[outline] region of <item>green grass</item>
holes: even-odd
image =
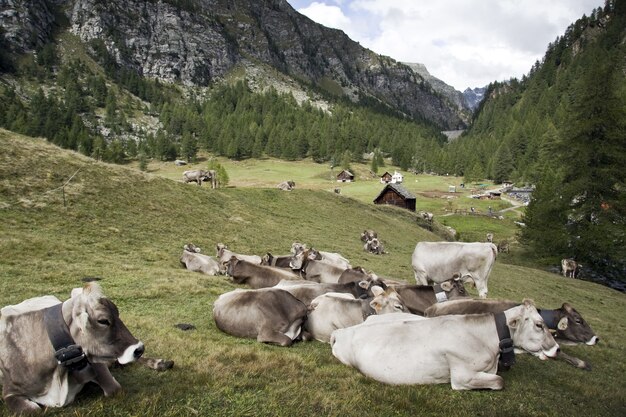
[[[104,398],[98,388],[90,387],[80,394],[76,402],[61,410],[48,410],[52,416],[321,416],[482,416],[503,415],[530,416],[619,416],[626,412],[625,347],[626,308],[625,295],[594,283],[568,279],[532,268],[496,263],[490,279],[490,296],[514,299],[532,298],[541,306],[553,308],[568,300],[581,312],[602,339],[598,346],[562,347],[565,352],[591,362],[594,371],[580,371],[558,361],[541,362],[529,356],[519,356],[515,368],[503,374],[506,389],[501,392],[455,392],[447,385],[389,387],[367,378],[336,360],[326,344],[312,342],[281,348],[229,336],[217,330],[211,315],[213,301],[222,293],[237,288],[223,277],[208,277],[182,269],[178,260],[184,243],[193,242],[210,255],[219,241],[242,253],[287,253],[294,240],[343,254],[355,264],[389,277],[411,281],[410,256],[417,241],[438,239],[416,225],[415,215],[401,209],[364,204],[346,191],[338,196],[322,187],[283,192],[272,188],[279,180],[292,179],[303,183],[317,175],[312,165],[302,164],[302,178],[268,172],[268,188],[240,187],[213,190],[163,178],[167,173],[143,174],[134,169],[95,162],[76,153],[64,151],[39,140],[0,131],[0,305],[15,304],[29,297],[51,293],[64,299],[83,276],[99,276],[105,293],[119,306],[122,318],[134,334],[146,343],[146,356],[174,359],[175,368],[161,374],[135,365],[112,371],[126,391],[120,397]],[[368,255],[362,249],[359,234],[365,227],[377,230],[390,254],[382,256]],[[58,187],[80,168],[66,189],[66,208]],[[195,324],[197,330],[184,333],[173,326],[181,322]],[[240,177],[236,168],[227,167],[235,185]],[[241,163],[241,172],[254,169]],[[0,417],[8,414],[0,403]]]

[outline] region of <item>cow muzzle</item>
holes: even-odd
[[[121,364],[127,364],[135,361],[140,358],[143,354],[145,349],[143,342],[139,342],[126,348],[122,355],[116,359]]]
[[[585,343],[588,345],[594,345],[601,339],[596,336],[593,336],[590,340]]]
[[[545,350],[540,351],[538,355],[541,360],[546,360],[549,358],[555,358],[560,350],[559,345],[557,344],[548,350],[543,349]]]

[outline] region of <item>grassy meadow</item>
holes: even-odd
[[[521,354],[515,366],[504,374],[504,391],[453,392],[448,384],[423,386],[387,386],[370,379],[333,358],[329,345],[314,341],[283,348],[232,337],[219,331],[212,318],[212,302],[222,293],[238,288],[224,277],[211,277],[186,271],[178,262],[184,243],[192,242],[213,256],[215,244],[221,241],[237,252],[287,254],[293,241],[301,241],[320,249],[340,252],[355,264],[385,276],[412,282],[411,254],[417,241],[440,239],[417,225],[415,214],[398,208],[376,206],[370,203],[383,186],[375,179],[341,185],[341,195],[330,192],[338,183],[324,180],[329,167],[307,162],[257,161],[225,162],[231,187],[215,190],[178,181],[184,167],[151,163],[147,174],[130,167],[105,164],[53,146],[43,140],[24,137],[0,129],[0,305],[15,304],[29,297],[52,294],[62,299],[87,276],[101,277],[104,293],[116,303],[128,328],[146,344],[146,356],[173,359],[175,368],[160,373],[133,365],[112,371],[126,391],[115,398],[104,398],[99,388],[88,386],[68,408],[48,410],[50,416],[451,416],[626,416],[626,367],[625,363],[626,295],[591,282],[569,279],[537,269],[507,264],[499,256],[489,281],[490,297],[520,300],[527,296],[546,308],[555,308],[567,301],[580,311],[602,340],[597,346],[563,346],[562,350],[590,362],[594,370],[586,372],[557,361],[543,361]],[[363,252],[359,234],[365,228],[377,230],[389,254],[378,256]],[[422,190],[447,192],[448,178],[419,176],[404,185],[427,184]],[[427,198],[437,216],[445,214],[446,200]],[[290,178],[298,185],[294,192],[278,191],[275,184]],[[454,227],[474,216],[446,216],[441,219]],[[460,232],[463,239],[475,227],[477,235],[492,225],[480,224]],[[174,326],[178,323],[192,323],[197,329],[185,332]],[[472,200],[461,195],[452,204],[472,204]],[[504,227],[499,232],[511,237],[515,229]],[[61,186],[74,175],[65,188],[65,205]],[[0,416],[9,415],[0,401]],[[512,215],[499,222],[512,222]]]

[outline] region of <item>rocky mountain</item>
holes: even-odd
[[[467,112],[471,110],[466,101],[462,93],[438,78],[431,75],[425,65],[420,63],[404,63],[408,66],[417,74],[423,78],[432,86],[435,91],[444,97],[457,108],[462,112]]]
[[[0,0],[0,21],[4,45],[13,52],[30,53],[55,40],[59,33],[70,32],[94,52],[101,44],[118,65],[143,77],[194,87],[208,86],[225,78],[237,68],[260,65],[273,67],[302,85],[310,86],[331,96],[346,97],[355,102],[376,102],[418,120],[427,120],[446,130],[461,128],[466,124],[459,107],[439,93],[430,82],[407,66],[368,50],[352,40],[341,31],[327,28],[298,13],[284,0],[107,0]]]
[[[477,108],[483,99],[486,91],[487,91],[487,86],[483,87],[477,87],[472,89],[468,87],[462,94],[467,107],[473,111]]]

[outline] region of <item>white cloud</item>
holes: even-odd
[[[595,8],[603,5],[603,0],[484,0],[477,1],[453,0],[329,0],[325,3],[314,2],[298,11],[327,26],[342,29],[350,37],[376,52],[404,62],[419,62],[424,64],[433,75],[460,90],[485,85],[492,81],[520,77],[529,71],[534,62],[544,55],[547,45],[564,32],[568,25]]]

